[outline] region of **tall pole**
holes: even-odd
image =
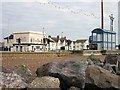
[[[44,40],[44,30],[45,28],[43,26],[43,51],[46,51],[44,50],[45,48],[44,43],[45,45]]]
[[[104,29],[104,21],[103,8],[103,0],[101,0],[101,23],[102,27],[101,25],[102,29]]]
[[[109,14],[110,20],[110,31],[113,31],[113,22],[114,18],[112,13],[110,16]]]
[[[9,43],[10,43],[9,38],[9,34],[8,36],[8,52],[9,50],[10,45],[9,47],[10,44]],[[10,19],[8,17],[8,34],[9,32],[9,23]]]

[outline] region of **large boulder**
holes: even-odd
[[[106,56],[106,57],[104,61],[104,64],[108,63],[113,65],[117,65],[118,57],[118,55],[114,54],[109,54],[107,55]]]
[[[93,61],[91,63],[93,62],[94,64],[99,66],[103,67],[103,61],[95,56],[96,55],[91,54],[93,55],[88,56],[87,60],[91,61],[89,60]]]
[[[86,79],[85,90],[119,90],[120,88],[120,77],[116,75],[109,72],[109,71],[102,68],[98,66],[92,65],[90,65],[86,70]]]
[[[60,82],[58,78],[51,77],[49,76],[45,76],[43,77],[37,78],[39,77],[35,78],[35,81],[34,79],[32,83],[30,83],[29,88],[58,88],[59,90]]]
[[[29,84],[30,83],[35,79],[35,77],[29,69],[24,65],[17,65],[9,69],[13,70],[15,73],[16,73],[23,78],[22,80],[27,83]]]
[[[88,61],[84,60],[72,60],[70,61],[65,61],[57,62],[53,62],[46,64],[41,67],[37,69],[36,73],[38,77],[45,76],[50,76],[54,77],[59,78],[60,82],[60,87],[63,89],[68,89],[72,86],[73,86],[83,89],[85,86],[85,71],[87,67],[87,63],[86,62]]]
[[[0,66],[1,69],[0,74],[0,81],[1,79],[0,84],[0,88],[10,88],[23,89],[27,88],[27,84],[23,81],[22,82],[22,77],[21,77],[15,73],[11,71],[11,70],[4,67]]]

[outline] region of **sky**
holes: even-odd
[[[21,31],[32,31],[43,32],[43,26],[44,28],[44,32],[48,35],[54,36],[61,35],[65,36],[69,39],[73,40],[82,39],[88,39],[91,34],[91,31],[96,28],[101,27],[101,17],[100,19],[101,14],[100,12],[101,6],[99,0],[53,0],[2,0],[0,3],[0,13],[1,11],[0,18],[0,27],[1,35],[0,41],[2,41],[4,37],[5,37],[14,32]],[[118,1],[120,0],[104,0],[104,26],[106,30],[109,30],[110,28],[110,20],[109,16],[110,14],[114,14],[114,31],[118,32]]]

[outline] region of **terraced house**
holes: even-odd
[[[74,44],[73,49],[76,50],[85,50],[89,49],[89,43],[88,39],[80,39],[75,41],[74,40]]]
[[[65,37],[59,37],[59,35],[56,37],[54,37],[48,36],[49,43],[48,44],[48,50],[53,51],[67,50],[73,50],[73,41],[68,39]]]

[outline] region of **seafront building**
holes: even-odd
[[[94,29],[91,33],[92,34],[89,38],[89,48],[92,50],[115,50],[116,48],[116,32],[108,30],[104,30],[99,28]]]
[[[73,41],[68,39],[65,37],[58,37],[60,36],[54,37],[48,36],[48,38],[46,37],[46,33],[39,32],[29,31],[22,31],[18,32],[15,32],[8,37],[4,38],[4,48],[5,46],[4,50],[6,51],[17,52],[40,52],[55,51],[59,51],[63,50],[61,51],[68,50],[73,50]]]
[[[27,31],[21,31],[19,32],[15,32],[8,37],[4,38],[4,46],[6,49],[6,50],[14,52],[35,52],[33,51],[38,52],[47,51],[47,46],[46,48],[47,43],[46,38],[46,34],[41,32]]]

